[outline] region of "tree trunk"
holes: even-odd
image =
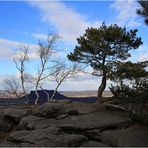
[[[57,91],[57,89],[55,89],[50,99],[51,102],[53,98]]]
[[[51,102],[56,93],[61,83],[59,84],[58,84],[53,93],[50,99]]]
[[[38,105],[39,95],[37,91],[37,87],[36,86],[35,92],[36,96],[37,96],[35,100],[35,105]]]
[[[106,74],[104,72],[101,84],[98,89],[97,100],[99,103],[103,103],[103,99],[102,96],[104,89],[105,91],[106,85]]]

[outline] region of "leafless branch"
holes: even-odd
[[[24,95],[27,96],[27,94],[25,88],[25,82],[27,78],[27,75],[25,73],[25,62],[29,61],[28,54],[29,47],[27,46],[20,46],[19,50],[16,52],[16,56],[13,58],[14,64],[15,62],[16,67],[20,74],[21,85]]]
[[[20,91],[20,85],[18,80],[12,77],[10,78],[8,78],[4,80],[4,87],[8,93],[12,95],[18,97],[16,98],[20,98],[22,95],[22,93]]]
[[[39,46],[38,53],[40,60],[40,66],[38,70],[38,74],[36,78],[35,91],[37,97],[35,101],[35,104],[37,104],[39,97],[39,96],[37,92],[38,88],[42,87],[41,86],[41,81],[42,81],[48,78],[50,75],[51,74],[47,73],[48,68],[49,70],[48,63],[49,61],[50,63],[50,59],[53,53],[55,53],[55,49],[54,46],[57,41],[59,37],[58,35],[48,35],[48,37],[46,43],[42,42],[39,41],[39,45],[38,43]]]
[[[55,94],[59,87],[62,83],[64,80],[74,77],[76,74],[82,72],[83,70],[78,64],[74,64],[69,66],[65,64],[67,63],[63,62],[60,62],[62,63],[56,63],[58,64],[54,67],[53,67],[52,71],[54,71],[54,72],[51,77],[51,79],[54,79],[57,84],[57,85],[52,96],[51,95],[50,101],[52,100]]]

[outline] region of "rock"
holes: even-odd
[[[117,115],[117,112],[112,113],[103,111],[104,112],[99,111],[97,112],[85,115],[80,115],[67,117],[66,119],[61,120],[60,124],[57,124],[57,126],[61,128],[65,131],[76,131],[87,130],[96,129],[100,129],[101,131],[110,128],[115,128],[125,126],[131,125],[132,123],[132,122],[129,118],[129,117],[122,115],[124,116],[121,116]]]
[[[99,138],[100,130],[101,129],[94,129],[90,130],[85,130],[84,134],[90,139],[95,141],[99,141],[100,139],[99,140],[100,136]]]
[[[121,106],[113,104],[104,103],[104,104],[106,107],[106,109],[116,111],[129,111],[127,109]]]
[[[106,108],[106,106],[104,104],[90,103],[74,102],[70,103],[69,102],[69,107],[70,105],[72,109],[72,107],[75,108],[77,111],[78,109],[79,114],[83,115],[92,113],[96,112],[100,110],[105,110]]]
[[[42,146],[53,147],[68,147],[72,146],[83,147],[94,147],[117,146],[148,146],[147,138],[148,136],[148,127],[143,126],[139,126],[133,125],[133,123],[129,117],[128,113],[125,111],[110,109],[108,111],[107,106],[93,103],[82,103],[78,102],[68,103],[59,102],[53,103],[47,103],[43,105],[34,106],[31,111],[31,108],[13,107],[6,107],[0,110],[0,129],[7,133],[2,141],[0,137],[0,146],[6,146],[29,147],[27,146],[34,147]]]
[[[105,143],[112,146],[125,147],[143,147],[148,146],[148,139],[147,141],[148,135],[148,127],[140,126],[139,126],[135,125],[137,126],[132,126],[128,128],[124,129],[111,130],[105,131],[100,134],[100,138],[101,142]]]
[[[13,126],[14,125],[10,122],[9,122],[2,118],[0,118],[0,133],[5,132],[7,132],[11,130]]]
[[[80,147],[107,147],[109,146],[105,144],[100,142],[94,141],[85,141],[87,142],[83,142]]]
[[[23,117],[28,115],[30,111],[30,109],[26,109],[12,108],[7,108],[5,109],[3,115],[4,113],[4,118],[8,119],[9,120],[15,122],[13,123],[18,123],[21,119]]]
[[[107,130],[101,133],[98,134],[100,134],[99,139],[101,142],[109,145],[114,147],[117,146],[117,135],[119,131],[117,130]]]
[[[58,147],[56,146],[62,147],[75,146],[79,146],[82,142],[87,140],[87,137],[86,137],[82,135],[70,134],[66,134],[61,131],[61,129],[53,127],[51,127],[49,128],[42,129],[27,131],[25,130],[21,131],[17,131],[13,133],[9,136],[8,141],[15,142],[13,143],[18,143],[22,146],[28,146],[32,145],[39,146]]]
[[[63,119],[69,116],[67,115],[69,114],[62,114],[58,116],[57,115],[56,120],[58,120]]]
[[[0,147],[18,147],[18,145],[7,141],[0,141]]]
[[[50,118],[53,118],[58,116],[62,114],[75,115],[79,114],[78,113],[78,111],[67,104],[58,103],[54,103],[50,102],[52,103],[46,103],[40,106],[35,106],[32,112],[33,115],[38,116]]]
[[[21,120],[17,128],[17,130],[30,130],[41,129],[49,127],[55,125],[56,121],[57,120],[46,118],[35,116],[30,115],[28,116],[27,116],[21,119]]]
[[[5,108],[4,107],[0,107],[0,133],[8,132],[12,129],[14,125],[13,122],[9,121],[8,120],[4,118],[4,112]]]

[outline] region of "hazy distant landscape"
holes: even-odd
[[[96,97],[97,95],[97,91],[61,91],[62,94],[69,97],[92,97],[90,96]],[[111,97],[112,95],[113,94],[109,91],[104,91],[103,94],[104,97]]]
[[[97,95],[97,91],[91,91],[93,90],[89,91],[90,90],[86,91],[59,91],[60,93],[66,96],[71,97],[92,97],[90,96],[96,97]],[[10,95],[7,91],[1,90],[0,91],[0,98],[14,98],[12,97],[16,98],[15,97],[14,95]],[[107,90],[103,92],[103,96],[106,97],[111,97],[112,95],[113,94],[109,91]]]

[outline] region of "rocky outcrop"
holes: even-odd
[[[0,119],[0,133],[7,132],[11,130],[13,126],[12,123],[9,122],[2,117]]]
[[[75,109],[71,106],[67,104],[66,105],[63,103],[46,103],[40,106],[35,106],[32,111],[32,114],[36,116],[46,117],[49,118],[53,118],[57,117],[62,114],[75,115],[79,114],[78,113],[78,110]]]
[[[6,108],[8,109],[4,109],[3,115],[5,119],[7,119],[13,121],[14,123],[18,123],[21,119],[22,117],[26,116],[30,113],[30,109],[26,108],[26,109],[12,108]]]
[[[95,141],[85,141],[87,142],[83,142],[81,145],[81,147],[109,147],[109,146],[103,143]]]
[[[25,130],[19,131],[14,132],[16,133],[11,134],[9,138],[8,139],[9,141],[17,143],[20,146],[24,146],[24,144],[25,142],[25,146],[30,146],[30,144],[36,146],[46,146],[50,147],[63,146],[67,147],[68,146],[79,146],[82,142],[87,140],[87,137],[83,135],[71,134],[69,134],[63,133],[61,129],[54,127],[50,127],[48,128],[40,129],[29,131]],[[23,141],[23,145],[22,143]]]
[[[1,115],[0,121],[0,125],[7,134],[7,136],[2,140],[0,140],[0,146],[30,146],[34,147],[38,146],[59,147],[74,147],[72,146],[81,147],[95,147],[118,146],[148,146],[147,139],[148,135],[148,131],[147,127],[133,125],[133,122],[131,121],[127,112],[119,109],[117,110],[109,108],[104,105],[96,104],[94,103],[62,102],[57,102],[47,103],[39,106],[35,106],[28,108],[15,107],[4,108]],[[9,121],[8,124],[4,125],[4,121]]]
[[[147,142],[148,136],[148,127],[133,125],[135,126],[132,126],[128,128],[124,129],[109,130],[103,131],[105,132],[100,133],[100,138],[99,136],[100,141],[107,144],[112,146],[127,147],[147,147],[148,145],[148,140]]]

